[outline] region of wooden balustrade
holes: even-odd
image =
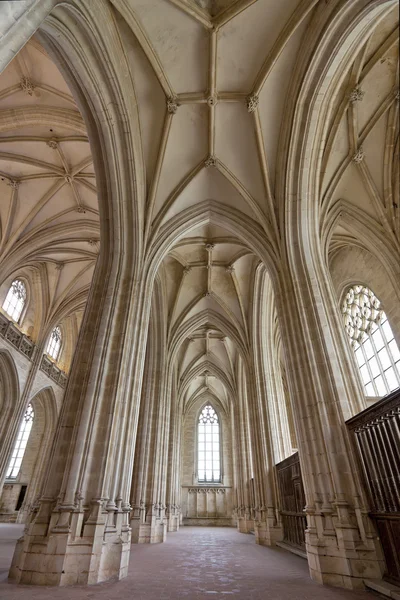
[[[349,420],[345,423],[351,432],[370,503],[370,515],[376,525],[383,549],[387,568],[386,578],[396,584],[400,584],[400,388]]]

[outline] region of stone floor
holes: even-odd
[[[7,583],[7,569],[11,561],[15,541],[22,531],[22,526],[0,524],[0,600],[82,600],[86,599],[105,600],[172,600],[184,598],[189,600],[206,599],[268,600],[373,600],[374,596],[368,592],[351,592],[340,589],[323,587],[310,580],[306,560],[279,549],[273,549],[257,546],[253,536],[241,534],[230,528],[216,528],[186,527],[177,533],[169,534],[166,544],[132,546],[129,577],[119,582],[102,584],[88,587],[59,588],[23,586]]]

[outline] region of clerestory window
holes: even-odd
[[[13,479],[18,476],[24,455],[32,427],[34,416],[33,406],[29,404],[25,412],[18,434],[6,474],[7,478]]]
[[[62,335],[61,330],[59,326],[56,326],[52,331],[49,339],[47,348],[46,353],[55,360],[58,359],[61,347],[62,339]]]
[[[18,323],[19,320],[25,305],[27,296],[26,287],[22,280],[16,279],[12,283],[2,306],[3,309],[11,319]]]
[[[198,426],[198,481],[206,483],[221,483],[220,443],[220,429],[218,416],[213,407],[209,404],[202,409],[199,417]]]
[[[353,285],[348,291],[342,305],[342,309],[346,330],[353,348],[367,396],[384,396],[400,386],[400,352],[388,320],[379,300],[370,289],[361,285]]]

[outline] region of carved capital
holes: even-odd
[[[214,244],[210,243],[206,243],[205,245],[205,249],[209,252],[213,250],[215,246]]]
[[[230,273],[234,273],[235,269],[234,265],[228,265],[226,268],[226,272]]]
[[[211,292],[207,291],[208,292],[205,292],[203,296],[204,298],[208,298],[211,297]]]
[[[57,271],[61,271],[64,268],[65,264],[64,262],[58,262],[55,267]]]
[[[349,98],[350,103],[354,103],[357,102],[362,101],[365,94],[365,90],[364,92],[359,86],[356,86],[351,92]]]
[[[183,275],[185,276],[187,275],[191,272],[192,268],[191,266],[186,266],[183,270]]]
[[[255,111],[259,104],[259,98],[257,95],[253,95],[246,98],[246,104],[248,112],[251,113],[255,112]]]

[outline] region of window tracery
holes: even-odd
[[[18,434],[6,474],[6,478],[13,479],[18,476],[24,455],[32,427],[34,416],[34,411],[32,405],[29,404],[25,412]]]
[[[198,482],[209,482],[221,483],[220,453],[220,431],[218,415],[209,403],[202,410],[199,417],[198,426]]]
[[[55,360],[57,360],[60,352],[62,340],[62,334],[59,325],[52,330],[49,340],[46,352],[49,356]]]
[[[27,293],[25,283],[19,279],[17,279],[12,282],[2,307],[9,317],[18,323],[26,302]]]
[[[384,396],[400,386],[400,352],[385,312],[383,310],[380,301],[370,289],[361,285],[356,285],[349,288],[342,305],[345,327],[359,367],[361,376],[367,396]]]

